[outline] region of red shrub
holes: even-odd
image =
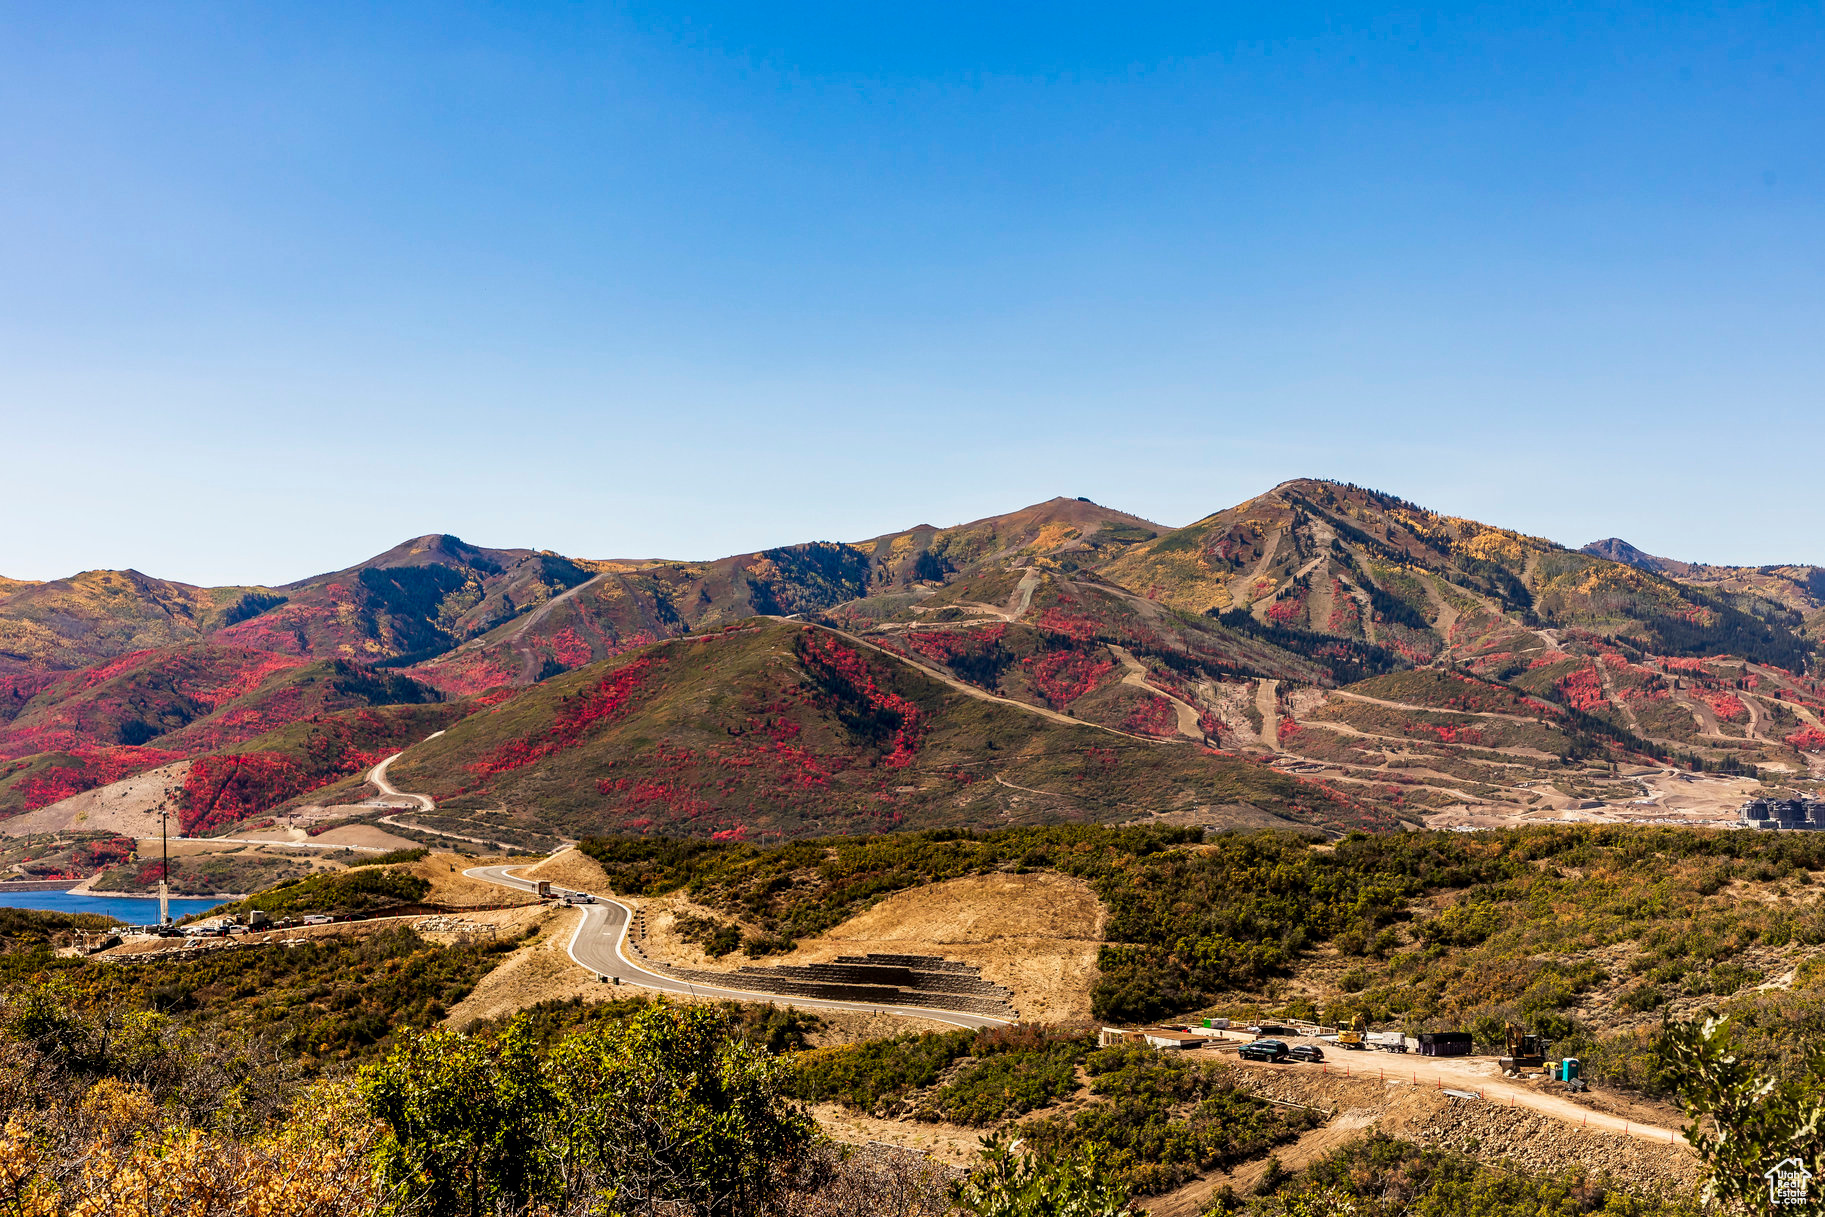
[[[1785,737],[1785,742],[1798,750],[1814,752],[1825,752],[1825,732],[1815,727],[1808,726]]]
[[[1747,717],[1747,710],[1743,703],[1733,695],[1725,692],[1695,691],[1694,696],[1710,707],[1720,721],[1731,721]]]
[[[1594,666],[1585,665],[1557,681],[1555,687],[1568,706],[1581,711],[1596,711],[1605,708],[1608,703],[1600,679]]]
[[[628,712],[644,689],[644,682],[650,670],[665,661],[647,655],[613,671],[589,688],[569,699],[551,726],[540,736],[510,741],[467,767],[472,772],[485,777],[532,764],[556,752],[578,745],[591,727],[613,721]]]
[[[1074,651],[1057,651],[1038,657],[1031,657],[1025,661],[1031,668],[1035,689],[1050,702],[1053,708],[1062,709],[1099,686],[1116,667],[1112,661],[1098,658],[1093,654]]]
[[[1176,710],[1172,703],[1161,697],[1148,695],[1129,712],[1122,724],[1123,729],[1139,734],[1160,737],[1177,735],[1177,717]]]
[[[270,752],[204,756],[195,760],[178,795],[181,827],[186,834],[195,834],[236,822],[278,804],[323,782],[315,780],[290,757]]]
[[[79,748],[69,754],[75,764],[55,766],[21,783],[19,788],[25,797],[25,809],[29,811],[50,805],[63,799],[181,759],[181,754],[148,747]]]

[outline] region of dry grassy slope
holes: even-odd
[[[103,832],[135,838],[156,837],[160,828],[157,810],[165,801],[169,792],[181,787],[190,766],[188,760],[149,770],[114,783],[73,796],[36,810],[0,820],[0,835],[13,836],[68,832]]]
[[[136,571],[100,570],[37,584],[15,585],[0,598],[0,676],[34,670],[78,668],[136,650],[172,645],[197,638],[220,622],[221,613],[250,588],[204,588],[152,578]]]
[[[900,589],[915,583],[975,569],[987,563],[1008,565],[1036,561],[1069,566],[1107,558],[1164,531],[1161,525],[1080,499],[1058,497],[1017,511],[944,528],[925,525],[856,543],[854,547],[869,554],[874,566],[873,584],[877,590]]]
[[[1684,646],[1747,646],[1747,621],[1703,604],[1671,578],[1501,528],[1440,514],[1374,491],[1316,480],[1297,480],[1136,547],[1100,567],[1100,573],[1128,589],[1196,613],[1247,608],[1262,622],[1375,641],[1420,660],[1445,648],[1474,648],[1492,629],[1504,629],[1503,614],[1536,611],[1548,626],[1576,626],[1636,637],[1651,645],[1676,639]],[[1760,641],[1773,655],[1784,646],[1774,639]]]
[[[425,898],[428,903],[461,906],[496,904],[532,905],[538,903],[537,896],[512,890],[468,876],[465,871],[489,860],[471,856],[437,852],[409,865],[407,870],[431,883],[431,890]]]
[[[600,894],[611,894],[607,876],[600,864],[579,850],[568,849],[517,872],[524,878],[535,880],[547,880],[563,887]]]
[[[1088,1018],[1106,910],[1088,884],[1050,871],[1025,874],[1000,873],[962,878],[896,894],[818,937],[801,941],[793,952],[761,961],[766,964],[805,964],[869,952],[937,955],[978,965],[984,978],[1014,990],[1013,1003],[1023,1019],[1057,1023]],[[683,913],[717,916],[678,897],[646,901],[649,956],[683,966],[732,969],[752,962],[736,954],[714,961],[676,933],[676,918]]]

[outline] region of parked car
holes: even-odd
[[[1309,1063],[1320,1062],[1324,1060],[1324,1053],[1320,1047],[1313,1045],[1302,1044],[1291,1047],[1288,1054],[1292,1059]]]
[[[333,918],[327,915],[319,914],[307,914],[301,918],[301,923],[305,925],[313,925],[328,924],[332,923]]]
[[[1289,1052],[1287,1045],[1283,1041],[1272,1039],[1261,1039],[1243,1045],[1237,1050],[1240,1059],[1264,1061],[1272,1063],[1278,1063],[1288,1058]]]

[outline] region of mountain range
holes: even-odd
[[[1396,682],[1413,711],[1521,698],[1541,722],[1516,755],[1655,758],[1698,767],[1766,766],[1801,777],[1825,740],[1813,672],[1825,626],[1825,571],[1809,566],[1717,567],[1652,557],[1615,538],[1575,549],[1352,485],[1302,478],[1177,529],[1071,497],[952,527],[921,526],[856,542],[807,542],[704,562],[582,559],[534,549],[485,549],[446,535],[421,536],[346,569],[280,586],[193,587],[130,571],[93,571],[46,582],[0,579],[0,816],[19,815],[147,770],[168,770],[168,795],[189,831],[210,831],[303,806],[347,806],[374,760],[413,744],[395,774],[440,803],[424,830],[455,832],[478,816],[554,837],[612,830],[741,836],[1152,816],[1382,828],[1422,814],[1425,792],[1391,780],[1407,757],[1364,766],[1363,741],[1414,738],[1413,723],[1353,725],[1340,716],[1363,682]],[[1424,723],[1462,767],[1492,764]],[[1288,758],[1339,766],[1329,780],[1306,780]],[[1462,771],[1458,785],[1501,786],[1500,774]]]

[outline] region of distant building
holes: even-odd
[[[1136,1043],[1159,1049],[1183,1050],[1202,1047],[1212,1039],[1213,1035],[1167,1028],[1147,1027],[1130,1030],[1103,1026],[1099,1036],[1099,1046],[1108,1046],[1123,1043]]]
[[[1739,819],[1744,826],[1758,829],[1825,830],[1825,802],[1805,797],[1789,799],[1756,798],[1746,802],[1739,810]]]

